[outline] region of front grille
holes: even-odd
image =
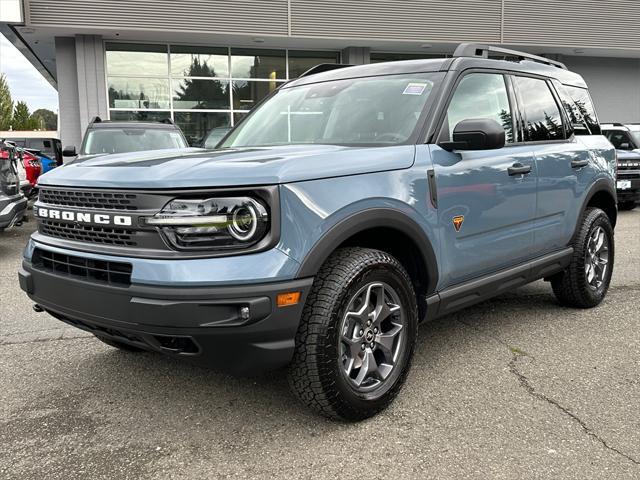
[[[130,211],[139,209],[136,204],[137,194],[110,192],[88,191],[57,189],[47,188],[40,189],[39,198],[40,201],[47,204],[73,207],[116,210],[125,210]]]
[[[126,246],[136,246],[137,242],[134,240],[135,232],[129,229],[112,227],[100,227],[84,225],[75,225],[70,223],[58,222],[44,219],[40,219],[39,230],[42,234],[53,237],[71,240],[95,243],[107,245]]]
[[[36,248],[32,257],[32,263],[35,268],[55,274],[87,280],[99,283],[116,285],[121,286],[129,286],[131,282],[132,265],[128,263],[98,260],[81,257],[62,254]]]

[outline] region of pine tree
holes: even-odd
[[[13,110],[14,106],[9,87],[6,81],[5,75],[1,74],[0,77],[0,130],[9,130],[12,124]]]
[[[19,101],[16,105],[14,110],[13,117],[13,130],[27,130],[31,129],[30,117],[31,117],[27,104],[23,101]]]

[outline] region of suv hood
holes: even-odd
[[[385,147],[349,147],[325,145],[294,145],[273,147],[210,150],[190,149],[149,151],[103,156],[68,165],[53,170],[39,178],[39,185],[110,188],[175,188],[264,185],[284,183],[407,168],[414,163],[415,145],[405,145]]]

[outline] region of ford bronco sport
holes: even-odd
[[[462,44],[451,58],[350,66],[319,66],[284,85],[240,122],[216,150],[118,154],[60,168],[42,177],[35,211],[40,225],[26,247],[19,281],[38,309],[91,333],[105,343],[126,350],[152,350],[244,373],[288,365],[291,388],[304,403],[328,417],[355,420],[372,416],[389,404],[399,391],[409,371],[419,321],[439,317],[537,279],[549,279],[560,304],[580,308],[596,307],[606,294],[612,274],[616,215],[615,150],[601,134],[584,79],[552,60],[488,46]]]

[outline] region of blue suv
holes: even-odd
[[[20,285],[35,303],[34,308],[91,333],[109,345],[130,351],[153,350],[241,373],[288,366],[291,388],[304,403],[326,416],[354,421],[372,416],[392,402],[407,376],[420,322],[445,315],[537,279],[549,280],[560,304],[580,308],[596,307],[606,294],[612,274],[616,215],[615,150],[601,132],[584,79],[553,60],[488,46],[463,43],[451,58],[352,66],[319,66],[278,89],[228,134],[214,151],[177,150],[116,154],[57,169],[41,177],[39,198],[34,208],[39,225],[25,249]]]

